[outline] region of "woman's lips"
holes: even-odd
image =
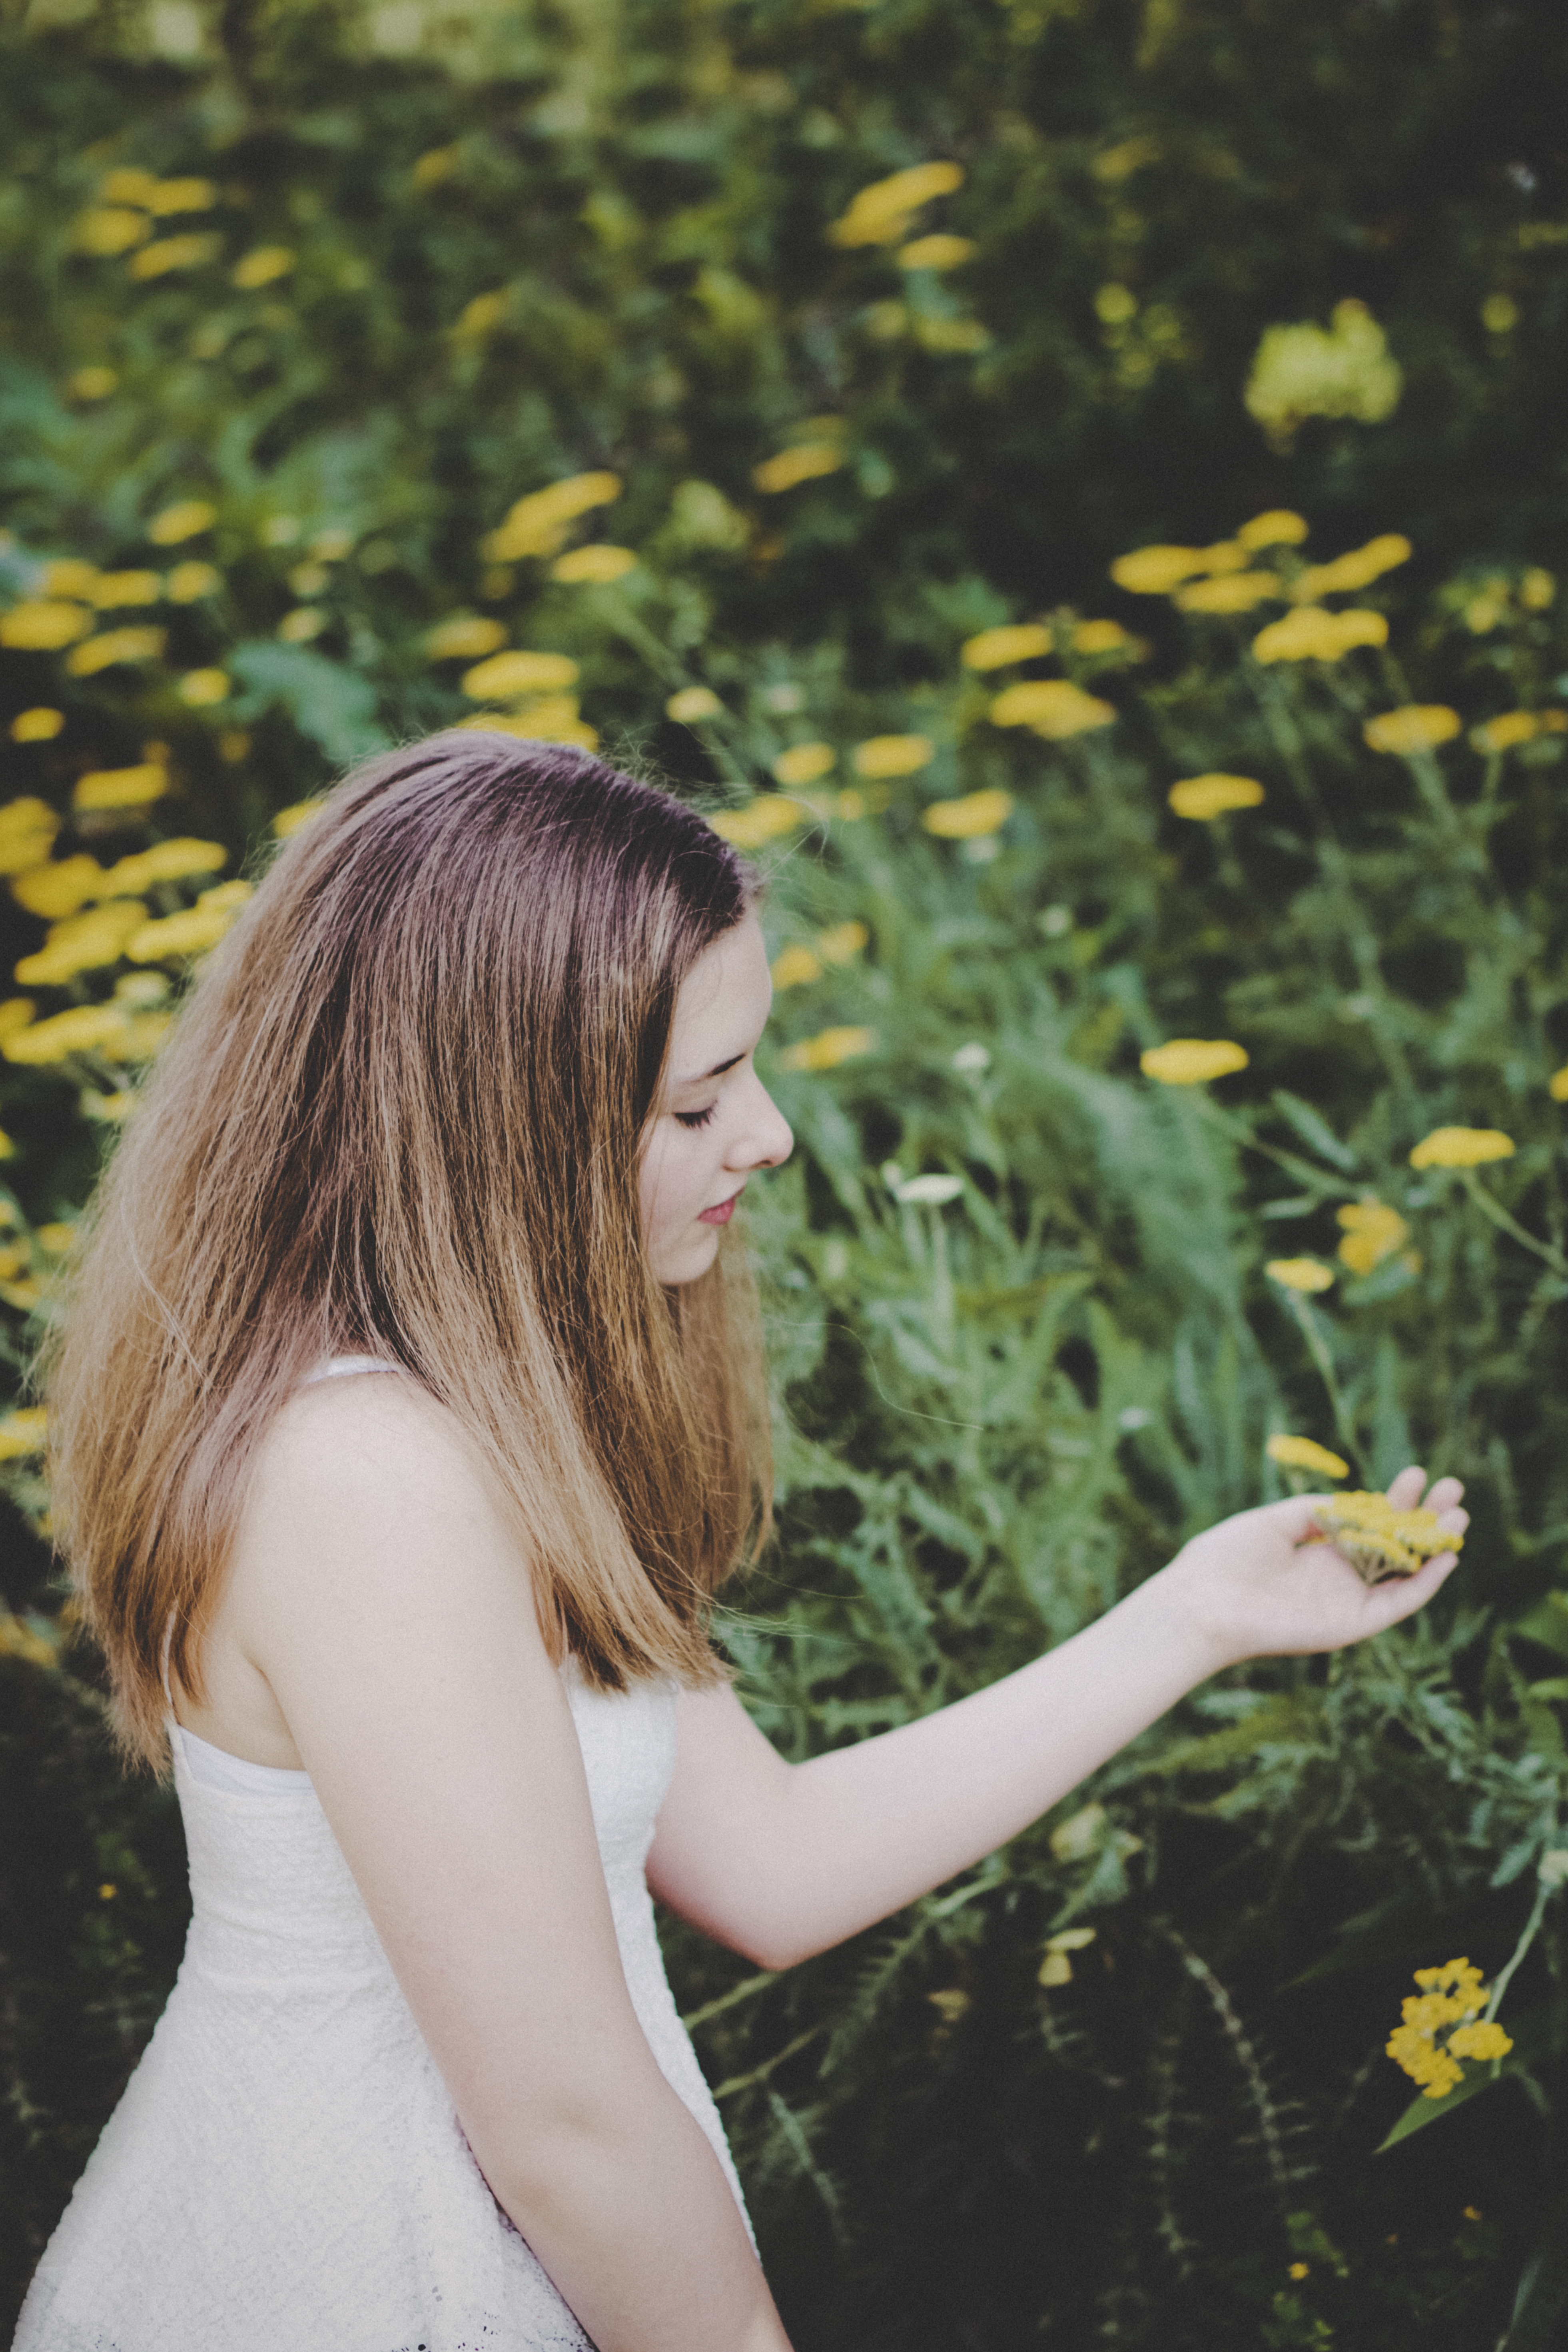
[[[727,1200],[699,1213],[698,1221],[716,1226],[724,1226],[729,1222],[739,1196],[738,1191]]]

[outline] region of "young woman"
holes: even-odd
[[[749,1280],[726,1229],[746,1183],[789,1156],[792,1138],[753,1066],[771,994],[752,875],[691,809],[581,753],[460,730],[383,757],[355,772],[285,850],[197,986],[101,1188],[68,1325],[47,1370],[59,1537],[110,1675],[126,1758],[172,1770],[188,1839],[194,1913],[176,1989],[36,2273],[16,2352],[787,2352],[718,2119],[664,1979],[648,1891],[758,1965],[780,1969],[878,1921],[1007,1841],[1208,1674],[1252,1654],[1321,1651],[1383,1631],[1431,1597],[1454,1559],[1373,1591],[1313,1535],[1310,1499],[1249,1511],[1209,1531],[1092,1627],[998,1684],[919,1722],[791,1769],[750,1724],[704,1633],[707,1598],[768,1527],[766,1422]],[[1442,1480],[1428,1498],[1459,1529],[1458,1486]]]

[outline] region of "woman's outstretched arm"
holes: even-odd
[[[1169,1566],[1077,1635],[1004,1679],[925,1717],[792,1768],[776,1754],[731,1693],[682,1695],[679,1759],[650,1854],[648,1881],[658,1896],[707,1932],[768,1968],[786,1968],[860,1932],[1006,1843],[1209,1675],[1249,1656],[1327,1651],[1385,1630],[1426,1602],[1452,1569],[1455,1555],[1443,1555],[1406,1582],[1367,1589],[1346,1561],[1322,1543],[1302,1543],[1312,1528],[1312,1497],[1241,1513],[1197,1538]],[[1440,1481],[1428,1499],[1456,1533],[1466,1524],[1457,1481]],[[1412,1469],[1390,1491],[1401,1507],[1419,1500],[1424,1475]]]

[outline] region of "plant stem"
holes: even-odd
[[[1529,1233],[1480,1185],[1474,1170],[1460,1170],[1461,1180],[1474,1202],[1493,1223],[1524,1247],[1543,1260],[1560,1276],[1568,1278],[1568,1259],[1563,1253]]]
[[[1495,2018],[1512,1977],[1525,1957],[1540,1928],[1550,1896],[1556,1889],[1545,1880],[1538,1878],[1536,1895],[1531,1913],[1512,1954],[1495,1979],[1485,2014],[1485,2021],[1490,2021]]]
[[[1359,1465],[1361,1457],[1360,1445],[1335,1375],[1330,1352],[1306,1299],[1295,1291],[1286,1291],[1287,1303],[1299,1326],[1328,1393],[1337,1433],[1352,1460]]]

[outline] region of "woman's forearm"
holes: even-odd
[[[1219,1664],[1157,1577],[1079,1634],[1010,1675],[929,1716],[798,1766],[790,1774],[769,1856],[768,1919],[760,1940],[770,1966],[790,1966],[889,1916],[1015,1836],[1201,1681]]]

